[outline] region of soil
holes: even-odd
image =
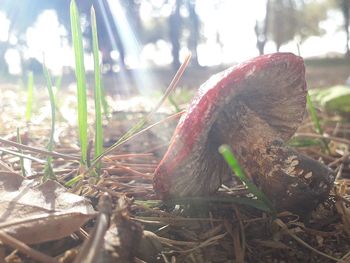
[[[350,121],[332,113],[318,112],[325,135],[329,135],[329,150],[324,150],[322,143],[317,145],[302,145],[297,150],[331,167],[337,174],[336,182],[328,199],[310,214],[301,218],[286,211],[275,216],[253,207],[232,201],[236,198],[251,197],[242,184],[228,184],[222,187],[216,195],[193,199],[163,202],[157,199],[152,188],[153,181],[152,174],[168,145],[179,115],[166,119],[175,114],[174,106],[168,101],[148,123],[161,122],[155,127],[142,133],[118,148],[103,159],[100,179],[86,176],[79,184],[67,188],[70,192],[84,196],[104,215],[111,219],[105,240],[101,246],[90,245],[89,249],[98,255],[102,254],[99,262],[350,262],[350,160],[348,155],[350,144]],[[0,85],[0,137],[4,140],[0,145],[3,149],[18,151],[5,141],[17,141],[16,128],[18,127],[22,143],[38,149],[46,147],[50,131],[50,109],[46,90],[40,87],[35,92],[31,121],[25,122],[26,91],[12,80]],[[153,81],[137,90],[133,84],[122,85],[119,77],[108,75],[105,80],[111,114],[110,119],[104,118],[104,134],[105,147],[112,145],[156,104],[159,91],[146,94],[148,89],[156,87],[161,91],[169,83],[173,74],[170,70],[155,71]],[[72,262],[81,249],[85,234],[94,239],[100,237],[93,230],[95,225],[101,225],[101,216],[96,220],[91,220],[77,232],[65,238],[30,246],[31,252],[22,252],[5,242],[0,245],[0,256],[8,262],[35,262],[32,250],[39,251],[61,262]],[[57,93],[58,100],[57,125],[54,150],[60,153],[79,156],[79,147],[76,120],[74,87],[68,87],[72,76],[63,78],[63,87]],[[320,65],[311,60],[307,67],[307,78],[309,87],[325,87],[331,85],[344,84],[350,72],[349,64],[328,62]],[[194,89],[220,68],[189,69],[179,84],[185,92],[175,94],[181,101],[178,106],[183,110],[189,97],[186,89]],[[78,162],[54,157],[53,168],[58,181],[63,185],[85,171]],[[307,116],[293,139],[307,139],[320,142],[319,135],[313,129],[313,122]],[[20,173],[20,158],[1,150],[0,161],[10,166],[16,173]],[[97,204],[103,193],[109,193],[113,210],[104,213]],[[30,180],[41,180],[44,173],[43,164],[32,162]],[[93,101],[90,93],[89,106],[90,139],[93,132]],[[44,160],[47,156],[35,150],[24,150],[24,153]],[[38,77],[39,86],[42,80]],[[116,237],[121,241],[115,242]]]

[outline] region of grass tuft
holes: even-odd
[[[91,165],[90,169],[96,165],[101,159],[104,156],[108,154],[114,150],[135,134],[140,131],[150,118],[159,108],[168,97],[170,93],[174,90],[177,84],[184,72],[188,65],[191,58],[191,54],[189,54],[186,58],[185,60],[178,70],[174,77],[169,86],[160,100],[152,110],[144,117],[140,120],[132,127],[115,143],[103,152],[101,155],[94,159]]]

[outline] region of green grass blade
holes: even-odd
[[[55,114],[56,107],[54,95],[52,87],[52,84],[51,77],[46,66],[44,61],[43,66],[43,72],[47,83],[47,87],[49,95],[50,104],[51,108],[51,128],[49,142],[47,147],[48,151],[52,152],[53,151],[54,143],[55,121],[56,123],[56,112]],[[52,164],[52,156],[48,156],[47,158],[47,162],[45,166],[44,171],[45,174],[44,179],[56,179],[56,178],[53,171]]]
[[[267,198],[265,194],[258,189],[246,176],[243,171],[228,145],[221,145],[219,148],[220,155],[221,153],[232,170],[236,175],[247,187],[250,193],[254,194],[258,199],[258,200],[262,201],[265,205],[270,211],[271,213],[275,213],[271,201]]]
[[[176,198],[163,201],[164,200],[135,200],[134,203],[137,204],[152,208],[161,206],[162,204],[169,205],[179,205],[177,204],[185,205],[189,205],[187,204],[198,206],[204,204],[212,203],[225,204],[240,204],[250,206],[266,212],[270,212],[270,210],[262,201],[244,197],[237,197],[215,196],[200,196],[196,197],[192,197]]]
[[[101,101],[103,109],[103,112],[105,116],[106,120],[110,121],[110,108],[106,98],[105,88],[104,87],[101,82],[101,95],[102,93]]]
[[[323,135],[323,130],[320,124],[320,121],[313,103],[310,95],[307,92],[307,107],[310,114],[313,125],[315,130],[318,134]],[[328,142],[326,140],[322,140],[322,149],[328,153],[330,152],[330,150],[328,146]]]
[[[323,146],[322,142],[318,139],[299,138],[294,137],[288,141],[288,145],[294,147],[302,147],[319,146]]]
[[[24,165],[24,158],[22,157],[20,157],[20,162],[21,172],[23,177],[26,177],[26,173]],[[20,138],[19,128],[16,129],[17,135],[17,143],[22,144],[21,137]],[[23,153],[22,149],[18,148],[19,151],[22,155]]]
[[[33,72],[29,72],[28,76],[27,85],[27,98],[26,109],[25,118],[27,122],[29,122],[31,118],[32,108],[33,95],[34,77]]]
[[[271,210],[265,203],[260,200],[255,200],[250,198],[244,197],[234,197],[214,196],[207,196],[203,197],[190,197],[171,199],[164,201],[164,203],[168,205],[185,204],[192,204],[197,206],[201,204],[207,204],[210,202],[222,204],[224,203],[235,204],[247,205],[266,212],[271,212]]]
[[[55,81],[56,92],[57,94],[57,91],[61,88],[62,82],[62,75],[61,75],[57,77]]]
[[[55,100],[56,110],[59,110],[59,104],[57,99],[58,97],[59,90],[61,89],[62,81],[62,75],[61,75],[57,77],[55,81],[55,92],[54,97],[56,98]]]
[[[72,0],[70,4],[70,13],[72,36],[72,40],[74,49],[75,61],[75,71],[77,83],[78,105],[78,115],[79,135],[81,150],[81,162],[85,165],[87,162],[87,147],[88,143],[87,132],[87,107],[86,84],[85,73],[84,60],[84,56],[82,40],[82,35],[80,25],[80,19],[76,4],[74,0]]]
[[[67,182],[65,184],[66,187],[70,187],[74,185],[83,179],[84,179],[84,176],[83,175],[79,175],[71,179]]]
[[[317,133],[321,135],[323,134],[323,131],[320,124],[320,120],[319,119],[312,101],[310,96],[307,92],[307,107],[309,111],[311,117],[312,123],[313,121],[314,128]]]
[[[102,102],[101,81],[101,77],[99,57],[99,52],[98,39],[96,21],[95,11],[93,7],[91,7],[91,22],[93,51],[94,65],[95,87],[94,97],[95,103],[95,158],[101,155],[103,151],[103,138],[102,121],[101,100]],[[96,165],[97,170],[99,170],[101,165],[100,162]]]
[[[54,88],[55,86],[54,93],[55,102],[56,114],[56,120],[65,120],[65,118],[60,109],[61,101],[59,100],[60,96],[61,95],[59,95],[62,83],[62,74],[55,79],[55,83]]]
[[[91,165],[93,167],[97,165],[101,160],[102,157],[116,149],[116,148],[127,140],[142,128],[148,120],[148,119],[149,118],[145,117],[140,120],[131,128],[115,143],[107,149],[100,155],[96,157],[93,161]]]
[[[180,112],[181,110],[177,103],[176,102],[173,96],[171,95],[169,95],[168,99],[170,103],[175,109],[176,112]]]

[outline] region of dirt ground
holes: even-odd
[[[69,193],[86,197],[96,210],[100,211],[97,219],[90,220],[71,234],[59,239],[29,246],[28,250],[21,250],[23,243],[6,241],[0,226],[0,259],[12,262],[72,262],[77,254],[92,251],[97,255],[102,252],[99,262],[126,262],[203,263],[264,262],[268,263],[301,262],[350,262],[350,163],[348,151],[350,144],[350,121],[332,113],[318,112],[324,133],[332,137],[323,137],[313,131],[313,123],[307,116],[299,130],[299,138],[317,140],[326,139],[330,141],[330,151],[326,153],[320,144],[300,147],[299,151],[331,167],[337,174],[336,183],[328,199],[304,219],[287,212],[279,213],[277,218],[256,208],[232,202],[221,202],[228,199],[250,195],[241,183],[220,188],[217,198],[224,198],[218,202],[211,197],[174,204],[157,200],[153,190],[153,173],[167,148],[178,119],[174,105],[167,101],[160,113],[154,115],[150,123],[161,122],[154,128],[143,133],[120,147],[103,159],[100,178],[84,177],[80,183],[65,188]],[[18,85],[18,78],[2,79],[0,86],[0,152],[0,179],[11,176],[20,176],[21,168],[20,158],[10,153],[16,151],[38,158],[32,161],[30,179],[40,183],[45,170],[43,163],[48,153],[44,151],[48,141],[50,130],[50,107],[43,79],[36,75],[35,82],[39,86],[35,92],[31,122],[25,122],[26,90]],[[132,71],[124,78],[117,74],[107,74],[104,79],[104,85],[107,91],[111,114],[109,120],[104,119],[104,146],[108,147],[114,143],[154,106],[174,74],[171,69],[158,69],[151,72],[141,71]],[[70,84],[74,79],[74,75],[63,76],[62,88],[58,92],[57,121],[54,150],[63,155],[54,157],[53,169],[57,177],[57,182],[62,185],[84,173],[84,167],[79,166],[79,148],[75,106],[76,102],[75,89]],[[306,61],[306,77],[310,88],[344,84],[350,73],[350,61],[314,61]],[[173,96],[181,109],[185,109],[195,89],[212,74],[221,71],[224,67],[187,69],[180,83],[181,90]],[[89,90],[90,98],[88,103],[90,135],[94,125],[93,99]],[[22,143],[29,148],[14,147],[12,143],[17,141],[15,128],[19,128]],[[34,259],[37,251],[49,256],[50,261]],[[88,237],[101,242],[90,243],[90,248],[80,246]],[[111,199],[104,211],[103,193],[108,193]],[[46,232],[44,222],[35,225],[37,232]],[[105,232],[100,232],[93,230],[96,225]],[[105,233],[104,248],[95,244],[101,244]],[[88,77],[88,83],[93,83],[91,73]],[[66,228],[72,224],[68,219],[65,223]]]
[[[103,77],[104,86],[107,92],[112,95],[118,94],[121,95],[143,95],[165,90],[176,71],[169,67],[157,68],[141,70],[129,70],[126,74],[116,73],[106,73]],[[350,75],[350,59],[341,59],[335,58],[333,59],[310,59],[305,61],[306,69],[306,78],[309,88],[319,88],[345,84]],[[195,90],[212,75],[226,69],[233,65],[220,65],[222,66],[196,68],[192,67],[188,67],[179,83],[179,86],[186,89]],[[74,72],[70,71],[62,77],[62,87],[66,87],[75,82],[75,77]],[[20,83],[20,77],[16,76],[4,76],[0,78],[0,84],[12,84],[16,85]],[[37,86],[45,86],[45,80],[40,73],[34,73]],[[87,82],[90,88],[94,86],[94,76],[91,71],[87,76]]]

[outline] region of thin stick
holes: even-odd
[[[121,165],[117,165],[116,168],[122,169],[121,170],[129,173],[133,175],[140,176],[141,178],[145,176],[147,176],[147,174],[143,173],[142,173],[131,168],[126,166]],[[152,177],[153,179],[153,176]]]
[[[338,181],[342,176],[342,175],[344,164],[342,164],[344,163],[340,164],[338,172],[337,172],[335,181]]]
[[[343,259],[340,259],[339,263],[349,263],[350,261],[350,251],[346,253],[342,258]]]
[[[116,165],[122,165],[128,167],[145,168],[151,168],[153,169],[157,167],[157,164],[156,163],[152,164],[154,163],[138,163],[116,162]]]
[[[89,263],[96,262],[97,258],[100,253],[103,243],[103,239],[107,230],[109,226],[109,222],[112,211],[112,204],[111,197],[106,193],[100,197],[99,203],[99,207],[100,213],[97,220],[95,227],[90,235],[88,239],[87,238],[81,248],[79,253],[75,259],[74,263],[84,262]]]
[[[130,154],[120,154],[112,156],[109,156],[108,159],[113,160],[126,159],[143,158],[148,158],[154,156],[150,153],[132,153]]]
[[[37,162],[41,164],[46,164],[46,161],[38,159],[38,158],[33,157],[29,155],[22,154],[22,153],[6,149],[2,147],[0,147],[0,151],[13,155],[15,155],[15,156],[27,159]]]
[[[339,261],[339,259],[331,256],[320,251],[314,248],[304,241],[291,232],[288,228],[280,219],[276,219],[275,222],[278,225],[284,230],[293,238],[298,242],[307,248],[318,254],[323,256],[334,261]]]
[[[345,154],[341,157],[332,162],[328,164],[328,167],[331,167],[341,162],[343,162],[347,159],[349,158],[350,154],[348,153],[346,154]]]
[[[10,166],[9,166],[4,162],[0,160],[0,168],[2,171],[5,170],[8,172],[16,173],[15,172]]]
[[[8,145],[16,147],[20,149],[23,149],[28,150],[33,152],[37,152],[37,153],[64,159],[73,160],[80,160],[80,157],[76,156],[68,155],[55,152],[51,152],[44,149],[41,149],[18,143],[4,139],[0,137],[0,142],[6,145]]]
[[[238,221],[240,230],[241,238],[241,246],[243,257],[242,255],[243,262],[244,262],[246,247],[246,239],[244,227],[242,220],[241,215],[239,211],[239,210],[235,204],[234,206],[236,217]]]
[[[54,258],[46,255],[38,251],[31,248],[22,242],[14,238],[3,231],[0,231],[0,239],[3,243],[8,245],[18,250],[37,261],[45,263],[58,263],[58,261]]]
[[[210,238],[204,241],[199,243],[196,247],[190,248],[192,249],[178,251],[178,252],[186,254],[199,249],[205,247],[206,247],[215,243],[220,239],[224,238],[227,234],[228,233],[223,233],[225,234],[220,234],[216,236]],[[161,242],[163,238],[160,238],[160,240]],[[169,241],[169,239],[166,240]]]
[[[1,222],[0,225],[0,229],[6,228],[18,225],[34,222],[41,220],[47,219],[49,217],[63,218],[65,217],[70,218],[73,216],[80,215],[85,216],[84,214],[77,212],[68,212],[62,211],[64,212],[56,212],[45,214],[37,215],[30,217],[30,216],[25,218],[16,220],[12,220],[11,222]],[[91,214],[91,218],[97,216],[97,212],[96,214]]]
[[[350,140],[344,139],[345,138],[340,138],[332,136],[327,136],[311,133],[297,133],[293,136],[298,137],[306,137],[313,138],[326,139],[335,141],[346,144],[350,145]]]
[[[118,147],[119,147],[127,142],[132,139],[149,130],[163,122],[165,122],[172,119],[177,118],[183,114],[185,112],[183,111],[181,112],[180,112],[168,117],[165,119],[155,123],[143,129],[136,133],[135,133],[126,139],[122,141],[114,147],[109,148],[102,154],[94,160],[94,161],[89,168],[90,169],[87,169],[83,175],[84,175],[91,171],[98,162],[99,161],[106,155],[110,153],[116,149]]]
[[[189,63],[192,56],[190,52],[186,57],[184,61],[181,65],[165,92],[162,98],[158,103],[150,112],[147,116],[146,118],[148,119],[151,115],[158,110],[161,105],[162,105],[169,95],[174,89],[176,87],[184,72],[188,66]]]
[[[132,128],[125,134],[113,145],[106,150],[100,155],[95,159],[89,168],[86,172],[90,172],[100,161],[102,158],[114,150],[119,146],[125,142],[136,134],[141,134],[139,133],[135,133],[139,130],[147,123],[150,118],[159,108],[174,89],[177,85],[189,63],[191,58],[191,53],[189,53],[185,59],[185,60],[181,65],[165,92],[162,98],[161,99],[153,109],[142,119]]]

